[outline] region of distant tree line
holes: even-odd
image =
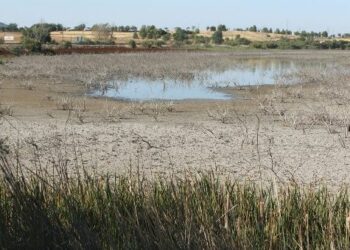
[[[216,27],[217,26],[207,26],[207,31],[213,31],[211,32],[219,31],[223,32],[224,31],[228,31],[228,27],[227,29],[226,25],[222,24],[220,24]]]
[[[112,31],[117,32],[137,32],[138,30],[139,29],[135,26],[131,26],[125,25],[127,26],[112,26]]]
[[[92,41],[85,39],[78,43],[85,44],[114,44],[113,32],[133,32],[132,40],[127,44],[132,48],[136,48],[137,45],[134,39],[143,39],[137,43],[146,48],[159,47],[166,45],[177,47],[185,45],[203,45],[208,46],[212,44],[231,46],[243,46],[260,49],[350,49],[349,42],[343,41],[338,41],[333,39],[321,40],[317,38],[334,38],[336,35],[329,35],[327,31],[319,32],[307,32],[305,31],[295,32],[285,29],[275,29],[264,27],[261,29],[254,25],[245,29],[234,29],[238,31],[263,32],[268,34],[272,33],[286,35],[294,34],[299,38],[289,39],[287,35],[278,41],[254,42],[238,35],[234,38],[229,38],[224,36],[224,32],[229,30],[226,25],[222,24],[215,26],[207,26],[207,31],[213,32],[209,34],[200,34],[200,30],[194,26],[185,28],[177,27],[172,31],[167,28],[160,28],[153,25],[142,25],[139,30],[136,26],[117,26],[106,23],[96,24],[89,28],[84,24],[80,24],[72,28],[65,28],[62,24],[48,23],[39,23],[35,24],[30,27],[18,27],[17,24],[13,23],[8,25],[0,27],[0,31],[11,31],[22,32],[23,36],[22,43],[22,48],[28,51],[35,52],[40,52],[42,49],[42,45],[52,43],[49,32],[56,31],[75,30],[80,31],[87,30],[91,30],[97,33],[97,41]],[[350,37],[349,33],[342,34],[338,34],[338,37]],[[67,48],[72,46],[71,41],[64,44]]]
[[[286,35],[290,35],[295,34],[293,35],[300,36],[306,38],[328,38],[329,36],[328,31],[318,32],[310,31],[312,32],[302,31],[296,31],[294,32],[290,30],[286,29],[280,29],[278,28],[274,30],[272,28],[264,27],[260,29],[255,25],[252,26],[245,29],[240,28],[234,29],[237,31],[244,31],[257,32],[270,33]],[[338,34],[338,37],[344,37],[345,33],[344,35]]]
[[[15,23],[11,23],[5,26],[1,27],[0,26],[0,31],[3,32],[17,32],[22,31],[20,30],[24,28],[19,28],[17,24]]]
[[[169,32],[167,28],[164,29],[158,28],[153,25],[143,25],[139,30],[136,26],[126,25],[116,26],[107,24],[112,32],[140,32],[141,38],[157,39],[161,37]],[[290,35],[292,34],[306,38],[319,38],[336,37],[335,35],[329,35],[327,31],[318,32],[310,31],[311,32],[303,31],[297,31],[293,32],[287,29],[274,29],[266,27],[259,28],[255,25],[243,29],[239,28],[232,29],[238,31],[246,31],[255,32],[272,33],[286,35]],[[89,28],[84,24],[80,24],[72,28],[67,28],[60,24],[54,24],[44,23],[45,25],[50,27],[50,29],[59,31],[64,30],[73,30],[77,31],[90,30],[95,26],[100,24],[96,24]],[[15,23],[11,23],[5,26],[0,27],[0,31],[5,32],[22,32],[23,30],[27,30],[31,27],[20,27]],[[207,26],[205,30],[213,32],[220,31],[224,32],[229,30],[225,24],[220,24],[216,26]],[[199,29],[194,27],[193,26],[191,30],[188,26],[186,29],[182,29],[187,33],[199,33]],[[350,33],[346,33],[342,34],[338,33],[337,37],[341,37],[345,38],[350,37]],[[33,26],[39,24],[34,24]]]
[[[311,31],[311,32],[302,31],[300,32],[294,32],[295,35],[300,36],[304,38],[328,38],[329,36],[327,31],[319,32],[315,32]]]
[[[253,42],[251,43],[251,47],[259,49],[291,49],[295,50],[300,49],[342,49],[340,50],[350,49],[350,42],[342,40],[327,40],[323,41],[308,39],[298,38],[300,39],[282,39],[277,41],[261,42]]]

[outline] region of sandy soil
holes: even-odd
[[[21,85],[17,80],[4,80],[0,87],[0,100],[2,108],[10,106],[14,115],[2,117],[0,127],[0,138],[6,137],[13,154],[19,154],[20,161],[31,169],[51,167],[66,168],[70,171],[83,168],[100,174],[107,173],[123,174],[138,171],[147,175],[164,175],[206,171],[210,170],[242,180],[262,180],[294,181],[307,184],[321,182],[336,185],[350,182],[350,153],[348,147],[350,140],[345,133],[345,128],[340,126],[330,129],[322,125],[306,126],[294,126],[280,115],[263,111],[258,100],[261,96],[270,95],[276,90],[274,86],[267,87],[228,90],[243,98],[234,101],[222,102],[193,101],[175,102],[172,110],[163,112],[157,117],[151,111],[130,103],[103,99],[85,98],[80,87],[69,83],[58,85],[49,84],[44,80],[37,81],[30,87]],[[312,95],[314,88],[311,84],[303,88],[304,98],[285,100],[279,112],[286,110],[298,110],[313,103]],[[71,95],[74,111],[62,110],[62,97],[66,94]],[[228,114],[224,119],[222,114],[225,110]],[[84,105],[84,111],[79,112],[75,110],[81,110]],[[289,91],[300,87],[294,86]]]

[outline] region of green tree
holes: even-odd
[[[166,34],[162,36],[163,41],[167,42],[168,41],[171,39],[171,34],[169,33]]]
[[[218,24],[217,31],[223,31],[223,32],[228,30],[225,25],[221,24],[219,26]]]
[[[178,42],[182,42],[188,39],[188,37],[186,31],[181,28],[177,27],[176,29],[175,27],[175,33],[173,34],[174,40]]]
[[[167,34],[168,34],[168,32],[162,29],[156,29],[156,37],[153,38],[158,39]]]
[[[262,32],[267,33],[269,33],[269,29],[266,27],[265,26],[262,30]]]
[[[60,24],[38,23],[39,24],[35,24],[29,28],[24,29],[22,32],[23,36],[22,43],[24,47],[28,50],[33,52],[37,52],[41,50],[41,45],[47,43],[51,42],[50,32],[55,31],[62,31],[64,27]]]
[[[212,41],[216,44],[222,44],[223,40],[223,32],[221,31],[215,31],[212,36]]]
[[[74,26],[74,30],[79,31],[83,31],[86,27],[86,25],[85,24],[81,24],[79,25],[75,27]]]
[[[11,23],[7,25],[7,26],[1,29],[4,31],[16,32],[19,31],[18,25],[15,23]]]
[[[258,26],[254,25],[250,27],[249,30],[249,31],[253,32],[257,32],[257,27]]]
[[[25,49],[31,52],[40,52],[42,48],[42,43],[39,42],[34,39],[28,37],[24,37],[22,40],[22,44]]]
[[[135,26],[131,26],[130,28],[130,32],[137,32],[137,27]]]
[[[144,39],[147,37],[147,29],[146,25],[143,25],[140,30],[139,33],[139,34],[143,40]]]
[[[130,40],[129,42],[129,46],[134,49],[137,47],[136,42],[134,40]]]
[[[155,26],[153,25],[149,26],[147,28],[147,38],[149,39],[153,39],[157,38],[157,30]]]
[[[167,31],[159,28],[159,29],[157,28],[153,25],[149,26],[143,25],[140,30],[139,33],[142,39],[148,38],[149,39],[158,39],[162,37],[164,35],[168,33]]]

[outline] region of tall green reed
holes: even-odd
[[[115,176],[94,177],[86,173],[74,177],[67,175],[63,177],[51,176],[46,172],[37,172],[30,175],[17,174],[13,171],[12,165],[6,156],[1,156],[2,181],[0,185],[0,247],[8,249],[28,248],[43,249],[53,248],[64,249],[249,249],[346,249],[350,248],[349,235],[349,194],[345,188],[337,193],[329,191],[325,188],[314,189],[297,186],[276,187],[276,185],[262,187],[253,183],[239,183],[229,180],[223,180],[211,172],[197,177],[187,175],[182,178],[158,179],[151,181],[144,180],[139,177]]]

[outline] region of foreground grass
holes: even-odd
[[[44,174],[36,174],[29,178],[13,174],[6,158],[1,157],[0,165],[3,175],[3,179],[0,185],[0,249],[7,249],[120,249],[304,249],[349,249],[348,212],[350,207],[349,194],[345,191],[333,195],[325,189],[312,190],[294,186],[278,188],[274,185],[264,188],[251,184],[238,184],[228,181],[221,181],[212,174],[204,175],[196,178],[189,176],[182,179],[147,181],[131,177],[118,177],[93,178],[87,175],[81,176],[71,179],[64,174],[51,178]]]

